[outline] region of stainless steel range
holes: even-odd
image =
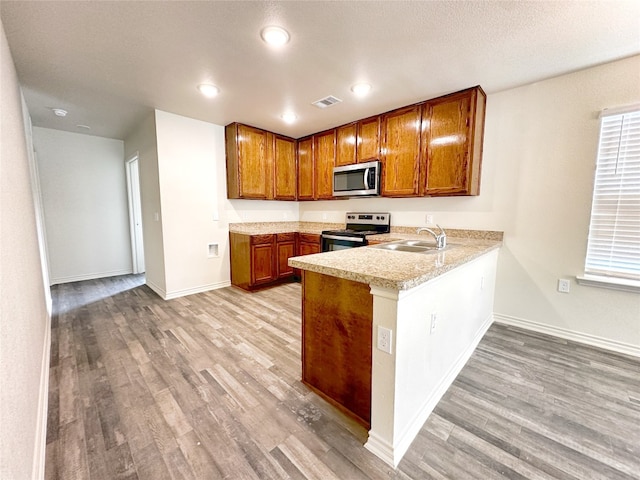
[[[367,245],[367,235],[372,235],[385,233],[389,233],[390,229],[390,213],[374,213],[346,212],[346,228],[341,230],[335,230],[323,231],[321,236],[322,240],[322,251],[324,252],[359,247]]]

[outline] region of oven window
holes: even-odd
[[[332,243],[328,246],[329,250],[327,251],[333,251],[347,249],[353,248],[354,246],[351,242],[347,245],[338,243],[333,242],[335,243]]]
[[[322,240],[322,251],[324,252],[340,250],[358,247],[364,246],[367,244],[366,241],[362,242],[362,241],[353,240],[346,237],[343,239],[331,239],[323,237]]]

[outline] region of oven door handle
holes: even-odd
[[[364,184],[365,190],[369,190],[370,188],[368,180],[370,168],[369,167],[364,169]]]
[[[358,237],[335,236],[333,236],[335,235],[322,235],[322,239],[341,240],[346,241],[364,243],[365,239]]]

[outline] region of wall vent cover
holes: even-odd
[[[342,102],[342,100],[336,97],[330,95],[326,97],[318,100],[314,102],[312,102],[312,104],[319,108],[323,108],[323,109]]]

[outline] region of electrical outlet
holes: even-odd
[[[432,313],[431,315],[430,322],[430,334],[432,334],[435,332],[436,328],[437,319],[437,315],[436,313]]]
[[[568,279],[559,279],[558,282],[558,292],[565,293],[569,293],[570,291],[570,280]]]
[[[378,325],[378,329],[377,348],[380,350],[390,354],[393,352],[391,347],[392,341],[392,330],[379,326]]]
[[[432,214],[426,214],[425,217],[425,221],[427,225],[433,225],[434,223],[434,218]]]

